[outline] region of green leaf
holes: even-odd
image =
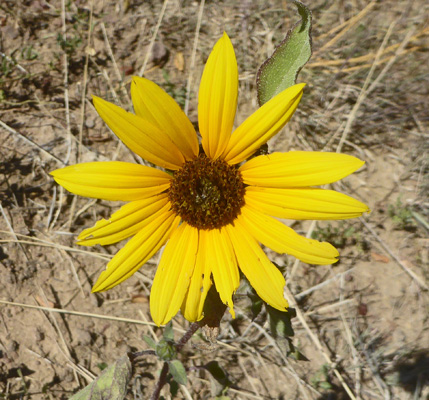
[[[163,336],[166,340],[174,341],[174,332],[173,330],[171,321],[165,326]]]
[[[90,384],[70,398],[70,400],[123,400],[127,392],[127,386],[131,377],[132,371],[131,363],[127,355],[124,355],[113,364],[104,370],[102,374]]]
[[[224,369],[219,365],[217,361],[212,361],[203,366],[204,370],[205,369],[210,373],[212,386],[212,394],[215,396],[221,396],[225,394],[226,389],[232,385],[232,383]]]
[[[155,350],[156,349],[156,345],[157,345],[155,341],[153,339],[146,335],[145,336],[144,334],[143,339],[149,347]]]
[[[278,337],[277,335],[276,339],[276,343],[278,347],[286,356],[296,360],[299,361],[309,361],[307,357],[302,353],[298,349],[293,343],[291,338],[289,337]]]
[[[100,363],[98,363],[97,366],[101,371],[105,370],[108,366],[108,364],[104,362]]]
[[[185,368],[182,363],[178,360],[173,360],[168,363],[169,365],[169,371],[175,381],[180,384],[185,385],[186,385],[187,381],[187,377]]]
[[[172,378],[170,374],[168,381],[169,386],[169,390],[172,398],[177,398],[179,390],[179,383],[178,383],[173,379]]]
[[[270,330],[274,338],[279,337],[287,338],[295,335],[292,327],[291,320],[295,315],[295,309],[289,308],[287,312],[280,311],[266,304],[266,308],[269,316]]]
[[[248,296],[249,297],[251,301],[251,305],[252,321],[256,319],[260,313],[262,309],[263,304],[264,304],[262,300],[257,294],[249,293]]]
[[[319,387],[322,389],[328,390],[332,389],[332,385],[328,382],[326,381],[324,381],[319,383]]]
[[[297,7],[300,15],[302,19],[292,27],[284,39],[275,50],[273,54],[261,66],[257,74],[257,81],[258,101],[261,106],[276,95],[296,83],[297,77],[300,71],[310,58],[312,53],[311,26],[311,12],[306,5],[298,1],[294,0],[292,1]]]
[[[287,356],[292,358],[298,361],[309,361],[309,359],[295,347],[290,338],[286,338],[287,342],[288,342],[286,354]]]
[[[155,352],[160,359],[164,361],[169,361],[175,358],[177,353],[176,350],[174,342],[173,342],[168,339],[162,338],[158,343],[156,346]]]
[[[176,346],[174,340],[174,332],[170,321],[164,328],[163,336],[156,345],[155,351],[158,357],[164,361],[170,361],[176,357]]]

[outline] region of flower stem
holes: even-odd
[[[181,350],[184,346],[190,339],[193,335],[200,327],[199,323],[198,322],[194,322],[189,326],[188,330],[179,341],[176,345],[176,351],[178,352],[182,351]]]
[[[164,362],[159,378],[154,391],[150,399],[151,400],[158,400],[162,387],[165,385],[168,372],[169,368],[167,362]]]
[[[158,400],[160,395],[161,390],[167,381],[167,377],[169,369],[169,365],[168,362],[164,362],[159,378],[154,391],[149,400]],[[195,322],[190,325],[188,329],[183,336],[176,345],[176,351],[179,352],[191,338],[193,335],[200,327],[199,323]]]

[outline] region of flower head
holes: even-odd
[[[279,253],[288,253],[309,264],[334,264],[339,254],[332,245],[300,236],[276,218],[305,219],[342,219],[356,217],[369,210],[365,204],[338,192],[312,187],[337,181],[359,169],[364,163],[354,157],[342,154],[299,151],[256,156],[246,161],[251,156],[286,124],[293,114],[302,96],[305,84],[298,84],[283,91],[261,107],[233,131],[237,101],[238,81],[237,63],[230,39],[225,33],[211,52],[203,73],[199,91],[198,113],[201,148],[193,125],[173,99],[154,83],[144,78],[134,77],[131,92],[135,115],[96,96],[93,100],[98,113],[115,134],[133,151],[144,159],[171,172],[147,166],[122,162],[95,162],[74,165],[51,172],[54,179],[69,191],[79,195],[108,200],[129,201],[107,220],[100,220],[91,228],[85,230],[77,237],[80,245],[111,244],[133,236],[108,264],[93,288],[94,292],[111,289],[132,275],[166,244],[151,290],[150,308],[153,319],[158,325],[167,323],[180,309],[189,321],[202,319],[203,306],[209,288],[214,284],[222,301],[234,316],[232,296],[239,286],[239,268],[261,298],[273,307],[284,311],[289,306],[282,293],[286,281],[261,248],[260,243]]]

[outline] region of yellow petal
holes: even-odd
[[[124,201],[131,201],[138,200],[153,196],[169,188],[171,177],[166,173],[158,169],[131,163],[112,161],[114,162],[94,162],[77,164],[53,171],[50,173],[54,178],[56,182],[72,193],[82,196],[115,201],[119,200]]]
[[[246,188],[245,203],[267,214],[280,218],[299,220],[326,220],[345,219],[358,217],[369,210],[365,204],[344,194],[335,191],[312,188],[296,188],[290,189],[249,186]]]
[[[203,309],[205,300],[208,292],[212,284],[210,264],[208,261],[206,248],[208,240],[207,231],[199,230],[199,243],[197,256],[194,271],[192,275],[188,291],[181,307],[182,313],[187,320],[192,322],[200,320],[203,316]]]
[[[224,152],[223,158],[230,164],[235,164],[244,160],[254,153],[258,148],[264,144],[271,138],[289,121],[296,109],[302,96],[305,84],[297,84],[283,91],[262,106],[249,117],[234,131],[228,144]]]
[[[255,239],[251,236],[238,218],[234,221],[234,225],[227,225],[225,229],[229,236],[233,246],[237,259],[240,268],[260,297],[271,306],[284,312],[288,306],[283,294],[283,290],[285,285],[285,279],[281,273],[269,260]]]
[[[180,150],[184,156],[186,160],[191,160],[198,155],[198,141],[196,132],[191,122],[172,97],[161,88],[150,80],[140,77],[133,77],[131,88],[131,94],[135,113],[146,121],[155,126],[161,131],[165,133]]]
[[[124,143],[128,147],[134,152],[144,159],[152,163],[168,169],[175,170],[179,169],[185,160],[182,154],[175,144],[171,141],[167,134],[151,123],[136,115],[128,112],[120,107],[93,95],[93,103],[99,115],[109,127]]]
[[[114,257],[107,265],[106,270],[102,272],[92,290],[92,292],[97,292],[109,290],[130,277],[143,265],[162,247],[179,224],[180,220],[172,211],[167,211],[160,215],[150,223],[140,230]]]
[[[363,166],[364,162],[350,155],[336,153],[293,151],[286,153],[274,153],[267,155],[261,155],[250,160],[240,167],[244,182],[249,185],[268,187],[286,188],[289,187],[301,187],[319,185],[335,182],[349,175]]]
[[[250,233],[255,239],[276,252],[290,254],[307,263],[323,265],[335,263],[339,254],[337,250],[330,244],[326,242],[320,242],[300,236],[296,232],[279,221],[264,214],[247,205],[241,209],[242,213],[237,219],[246,227],[246,231]]]
[[[221,230],[215,229],[206,232],[207,237],[207,241],[206,245],[208,262],[213,275],[213,279],[217,290],[223,303],[229,306],[232,317],[235,318],[235,313],[233,309],[233,305],[232,296],[239,286],[240,278],[235,255],[230,239],[224,228]]]
[[[96,244],[105,245],[111,244],[125,239],[135,234],[160,215],[164,215],[171,207],[166,194],[161,195],[131,202],[125,205],[112,215],[109,220],[103,219],[99,221],[91,228],[86,229],[82,231],[78,238],[80,245],[92,246]]]
[[[198,108],[199,127],[202,138],[202,145],[207,155],[211,158],[216,159],[222,154],[230,138],[234,121],[237,104],[238,86],[238,71],[236,59],[232,43],[225,32],[222,38],[218,40],[211,53],[205,66],[200,85]]]
[[[171,237],[165,248],[153,282],[150,298],[150,309],[153,320],[158,326],[168,323],[175,314],[179,311],[189,287],[190,281],[194,270],[198,248],[198,229],[190,226],[186,223],[182,223],[175,231]]]

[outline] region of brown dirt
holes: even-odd
[[[334,266],[311,267],[302,263],[294,269],[294,258],[270,254],[273,260],[285,267],[289,290],[295,295],[303,318],[293,318],[294,343],[310,361],[296,361],[285,357],[284,342],[272,339],[264,313],[253,323],[246,296],[237,296],[237,320],[224,317],[218,346],[212,353],[188,344],[181,358],[188,370],[189,383],[178,391],[177,398],[207,399],[215,396],[210,375],[199,367],[215,359],[227,371],[233,384],[223,394],[238,399],[346,399],[345,384],[358,399],[421,399],[429,397],[428,281],[429,240],[428,235],[428,56],[427,5],[425,1],[346,2],[312,2],[314,25],[314,57],[298,78],[308,83],[301,106],[288,126],[270,144],[270,148],[336,151],[348,119],[352,121],[342,150],[368,161],[362,170],[333,187],[367,202],[373,211],[361,220],[325,223],[292,223],[293,228],[305,235],[311,228],[315,236],[338,245],[342,261]],[[105,126],[90,103],[92,93],[129,108],[129,80],[144,64],[163,4],[151,1],[94,1],[92,31],[88,36],[91,1],[65,2],[65,26],[62,21],[61,0],[4,0],[0,5],[0,122],[0,197],[2,209],[0,220],[0,399],[67,399],[126,352],[148,349],[143,335],[159,337],[163,330],[150,325],[148,297],[157,257],[134,276],[108,293],[90,294],[93,283],[108,261],[123,244],[86,249],[75,245],[76,234],[117,210],[118,204],[75,197],[56,186],[48,173],[67,162],[117,159],[134,162],[134,157]],[[255,72],[297,17],[293,6],[283,1],[207,2],[203,14],[194,70],[190,65],[200,3],[185,1],[169,1],[145,70],[145,76],[161,85],[184,106],[188,76],[192,78],[188,115],[195,124],[197,91],[203,65],[216,39],[226,30],[235,46],[241,76],[237,124],[256,109]],[[127,398],[149,398],[161,364],[150,355],[136,367]],[[175,319],[176,339],[189,324],[179,315]],[[78,312],[79,316],[50,311],[42,307]],[[203,345],[204,339],[196,334],[191,343]],[[355,106],[361,94],[367,95],[359,108]],[[378,56],[379,64],[373,62],[379,48],[386,51]],[[315,286],[309,295],[298,295]]]

